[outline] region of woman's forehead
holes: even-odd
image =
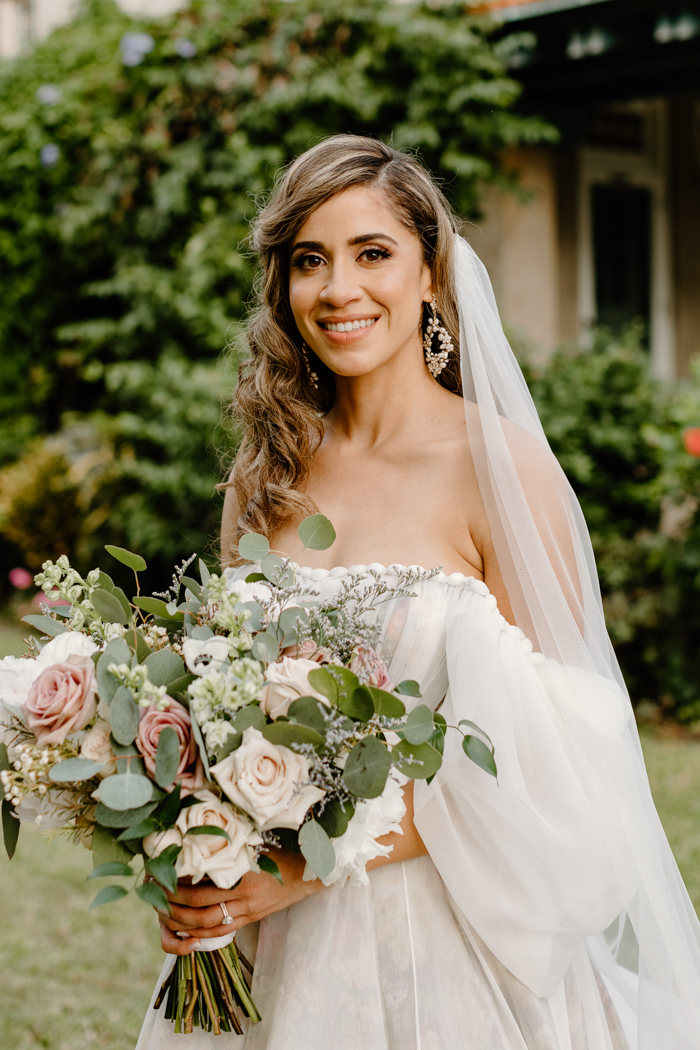
[[[385,236],[400,244],[413,236],[400,219],[388,198],[382,191],[369,186],[356,186],[340,192],[315,209],[297,232],[291,246],[295,247],[301,242],[311,241],[319,243],[360,243],[364,240]]]

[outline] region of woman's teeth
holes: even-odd
[[[376,322],[377,318],[368,318],[359,320],[336,323],[328,323],[320,322],[321,326],[327,330],[337,332],[347,332],[370,326]]]

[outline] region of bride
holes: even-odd
[[[443,768],[429,785],[419,780],[405,789],[407,812],[389,856],[372,861],[368,887],[330,887],[304,880],[301,855],[279,850],[283,886],[267,874],[247,874],[234,890],[180,886],[170,917],[160,916],[163,949],[172,955],[191,952],[203,937],[223,935],[223,902],[238,927],[242,950],[255,956],[254,997],[264,1019],[241,1036],[175,1035],[160,1011],[149,1009],[137,1050],[212,1046],[257,1050],[695,1050],[700,1046],[700,928],[653,807],[632,712],[605,629],[592,551],[578,503],[546,443],[536,412],[502,329],[487,276],[440,191],[416,160],[374,140],[347,135],[321,142],[292,163],[254,225],[253,242],[261,260],[257,306],[247,327],[251,358],[243,365],[235,399],[245,437],[226,496],[222,532],[224,562],[236,564],[238,538],[248,530],[266,534],[276,548],[308,563],[298,571],[310,589],[326,596],[345,575],[404,564],[442,570],[416,586],[416,597],[387,602],[381,617],[381,653],[393,682],[409,677],[421,682],[425,701],[455,725],[464,717],[479,723],[494,741],[499,773],[498,783],[467,760],[449,733]],[[301,553],[295,525],[316,508],[333,520],[338,539],[329,551]]]

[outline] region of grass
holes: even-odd
[[[147,907],[133,898],[88,913],[89,906],[98,886],[84,883],[92,865],[89,853],[57,837],[48,842],[34,826],[24,826],[13,862],[0,855],[0,972],[4,991],[0,1003],[0,1046],[9,1050],[93,1050],[132,1050],[163,959],[155,917]],[[666,738],[644,732],[643,744],[651,785],[662,820],[696,909],[700,911],[700,743],[685,739]],[[21,630],[0,628],[0,654],[22,655]]]

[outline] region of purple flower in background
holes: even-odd
[[[155,46],[155,41],[150,35],[142,32],[132,32],[124,35],[120,42],[120,48],[124,65],[132,67],[139,65],[143,59]]]
[[[60,88],[53,84],[43,84],[36,90],[36,96],[39,101],[46,105],[55,105],[62,99],[62,92]]]
[[[185,38],[178,38],[174,44],[175,51],[182,59],[189,59],[195,56],[197,52],[196,47],[193,42]]]
[[[45,167],[50,168],[54,167],[60,157],[61,153],[59,146],[54,143],[49,143],[42,147],[40,154],[41,163]]]

